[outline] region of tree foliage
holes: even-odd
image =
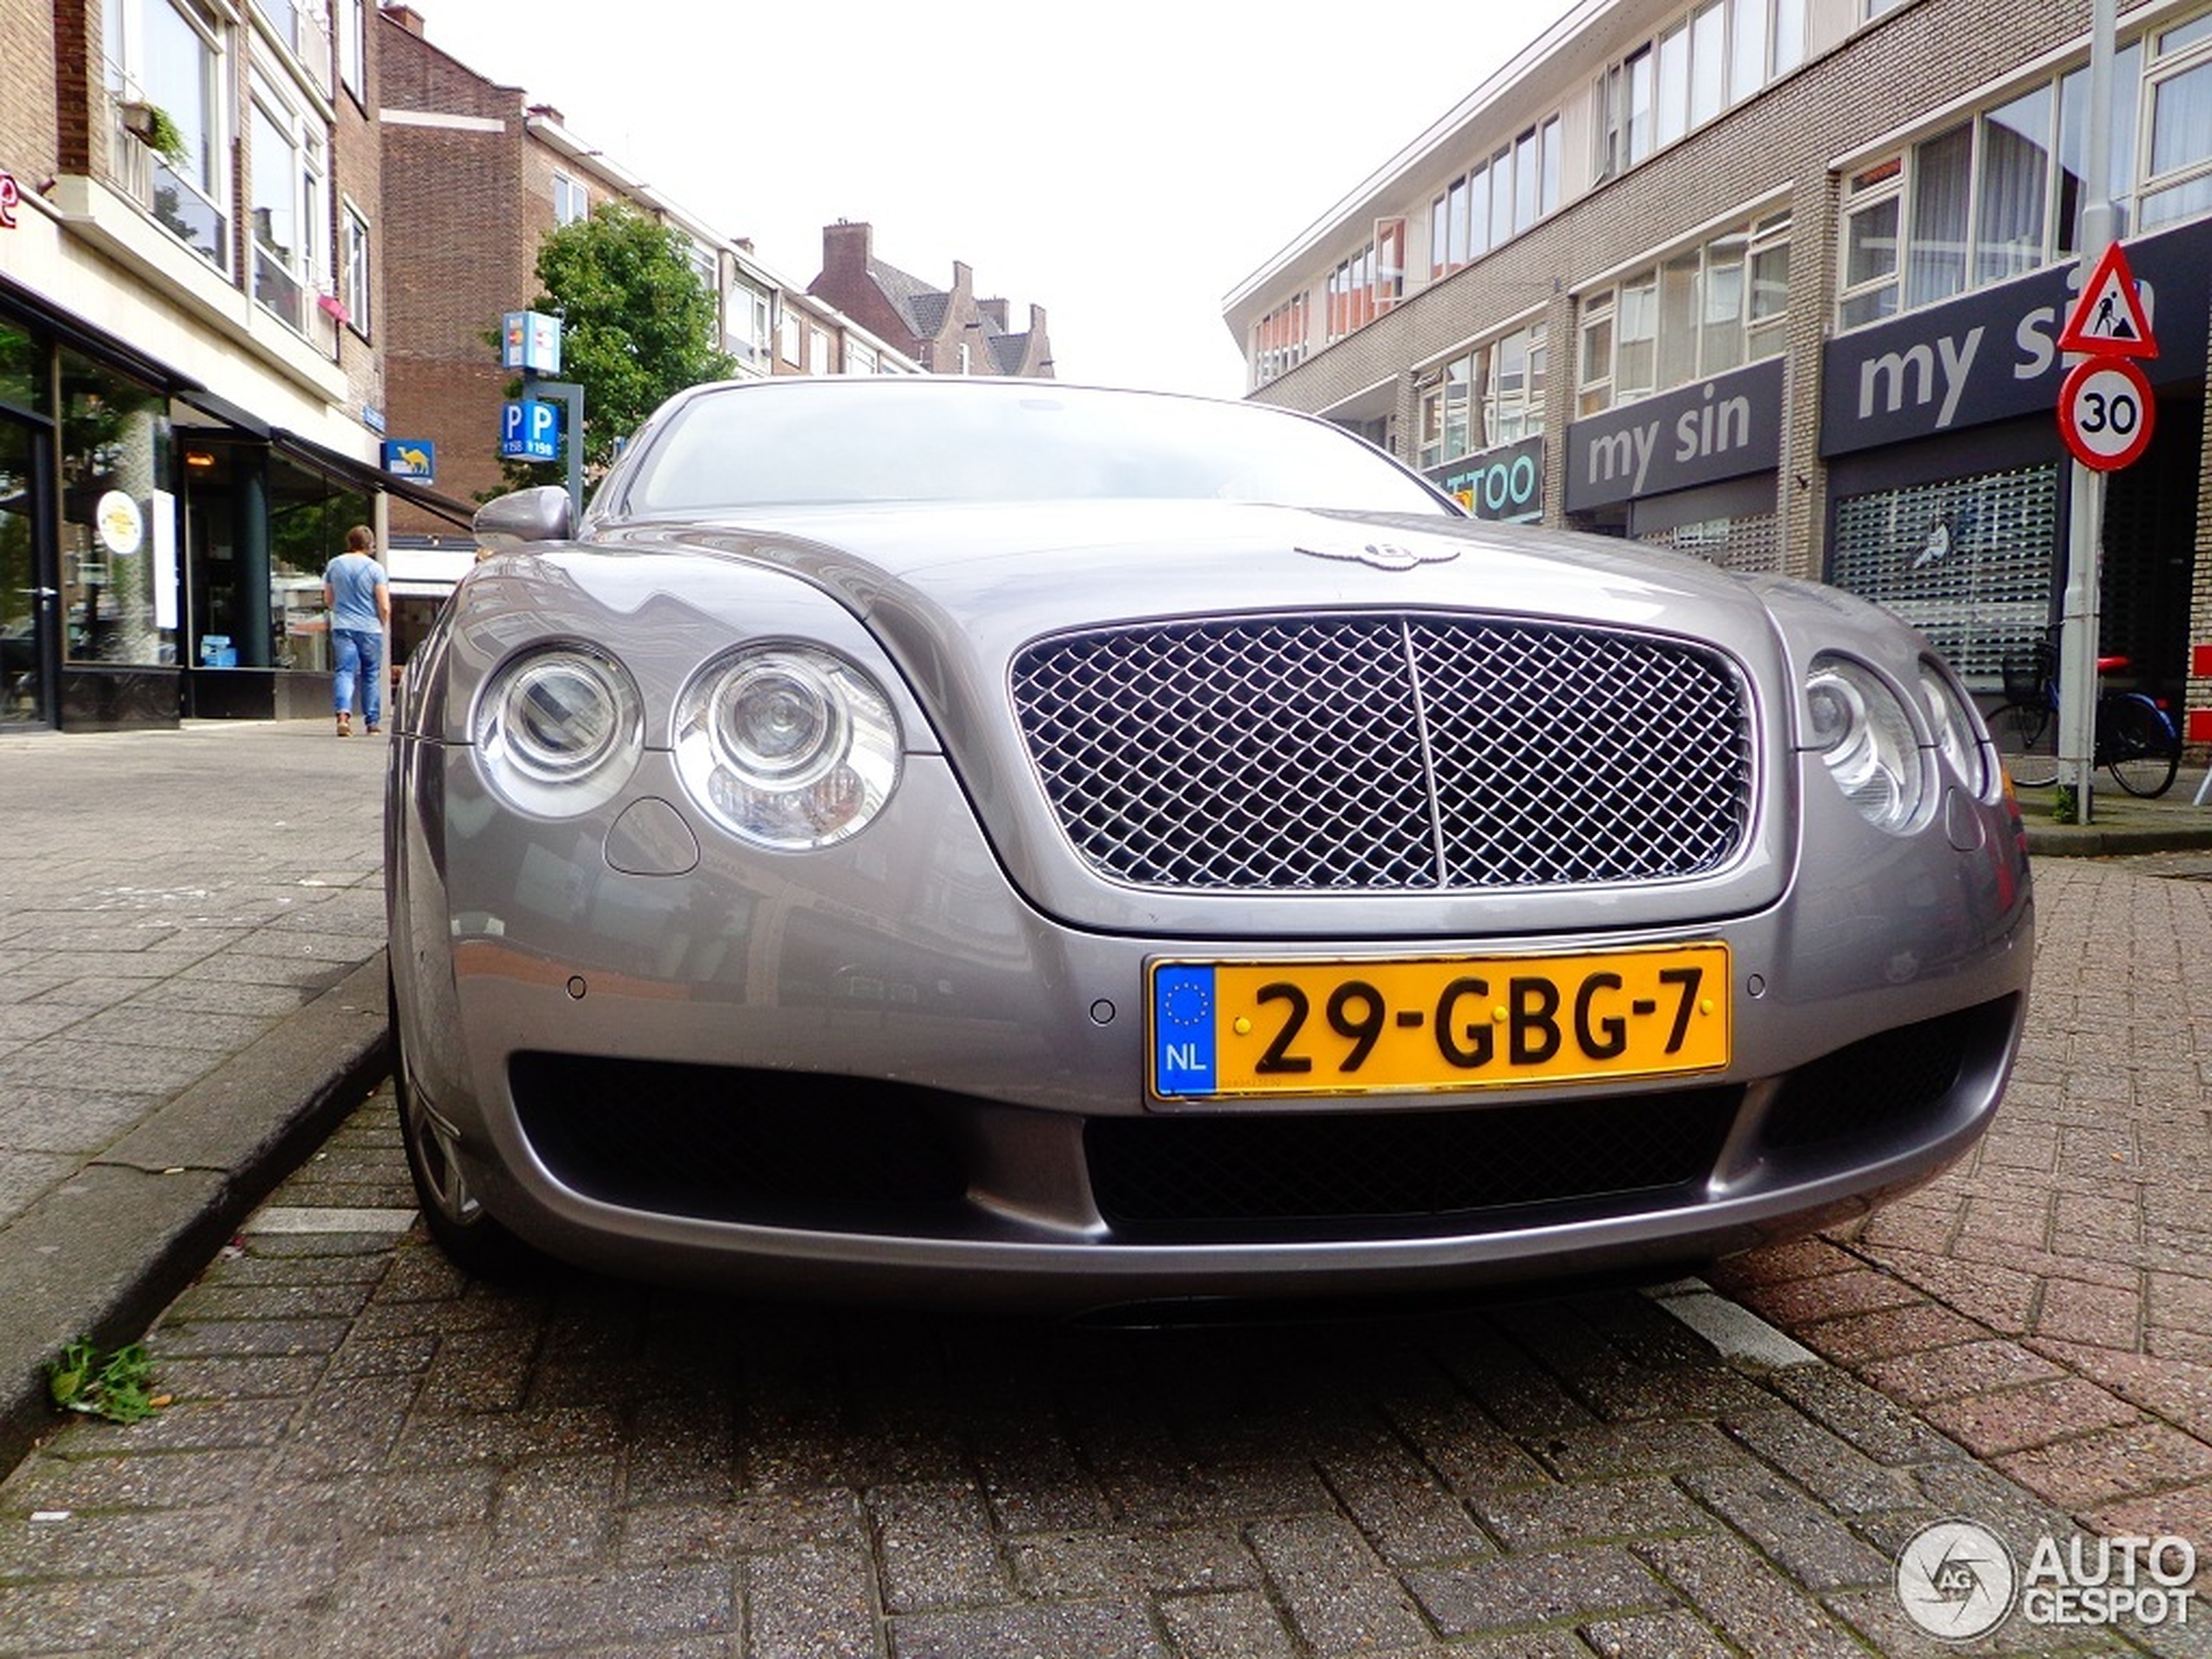
[[[612,463],[617,444],[670,395],[691,386],[734,374],[737,361],[716,345],[718,319],[716,299],[689,260],[684,235],[617,202],[549,233],[540,247],[535,269],[542,290],[528,308],[563,319],[560,379],[583,387],[584,401],[583,462],[586,478],[596,478]],[[564,467],[509,462],[503,468],[510,488],[563,479]]]

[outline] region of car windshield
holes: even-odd
[[[680,405],[651,439],[624,498],[628,511],[658,516],[770,505],[1086,500],[1224,500],[1349,510],[1449,515],[1439,497],[1378,451],[1340,429],[1278,410],[1176,395],[1060,387],[1049,382],[983,384],[916,380],[790,381],[712,391]]]

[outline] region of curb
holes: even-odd
[[[385,953],[373,958],[168,1102],[0,1233],[0,1475],[13,1468],[36,1440],[58,1425],[46,1387],[45,1366],[66,1343],[84,1336],[105,1347],[135,1339],[297,1163],[370,1092],[389,1067]]]

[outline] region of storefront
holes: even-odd
[[[1777,475],[1785,416],[1784,364],[1778,356],[1575,421],[1568,428],[1564,508],[1572,526],[1694,552],[1725,568],[1754,572],[1782,570]]]
[[[128,346],[0,287],[0,729],[168,727],[185,716],[269,718],[326,711],[329,704],[327,625],[321,598],[322,570],[353,524],[381,524],[381,492],[393,485],[370,467],[270,427]],[[426,491],[410,494],[459,522],[466,510]]]
[[[2064,584],[2072,469],[2058,433],[2054,408],[2067,366],[2055,347],[2080,275],[2073,266],[2047,269],[1840,337],[1824,350],[1820,449],[1829,467],[1828,580],[1893,608],[1922,629],[1978,691],[1996,691],[2005,656],[2022,652],[2055,620]],[[2126,245],[2160,348],[2145,367],[2157,396],[2154,439],[2143,459],[2112,476],[2105,513],[2100,651],[2130,658],[2132,677],[2159,695],[2177,696],[2187,676],[2204,425],[2207,325],[2202,273],[2212,260],[2212,224],[2198,222]]]

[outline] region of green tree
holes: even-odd
[[[584,401],[583,469],[594,480],[611,465],[617,439],[631,433],[668,397],[689,386],[735,374],[737,361],[717,347],[717,301],[687,257],[688,242],[682,233],[617,202],[549,233],[539,250],[535,269],[542,289],[528,308],[563,319],[560,379],[583,387]],[[564,481],[564,467],[509,461],[502,466],[509,488]],[[509,396],[520,395],[519,381],[509,388]]]

